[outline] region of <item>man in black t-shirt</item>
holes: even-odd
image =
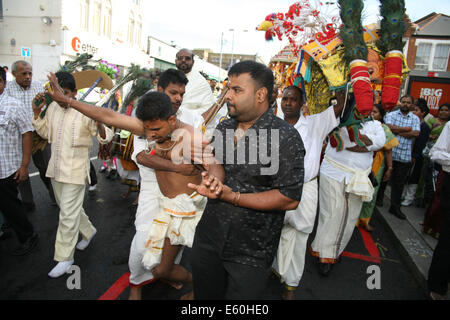
[[[286,210],[292,210],[298,206],[302,191],[304,171],[303,162],[305,151],[300,135],[293,127],[275,116],[269,107],[269,99],[273,86],[273,74],[266,66],[252,61],[244,61],[234,65],[229,72],[229,89],[226,99],[230,118],[219,124],[214,135],[213,145],[217,164],[210,164],[201,185],[190,184],[191,187],[209,198],[207,206],[197,227],[192,250],[192,266],[194,286],[194,295],[196,299],[258,299],[264,291],[272,263],[276,253]]]

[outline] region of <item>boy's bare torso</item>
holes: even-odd
[[[169,171],[155,170],[156,177],[162,194],[166,197],[171,198],[175,198],[176,196],[184,193],[188,195],[192,194],[193,190],[187,186],[189,183],[200,184],[202,179],[200,170],[192,166],[193,168],[191,175],[183,175],[179,173]],[[169,141],[160,146],[156,143],[155,150],[155,154],[172,161],[174,157],[181,157],[182,155],[177,153],[182,151],[183,144],[192,143],[188,139],[184,139],[178,134],[175,141],[177,141],[174,145],[174,141]],[[184,123],[183,122],[181,128],[184,135],[190,135],[193,140],[194,128]],[[175,132],[179,133],[180,131]]]

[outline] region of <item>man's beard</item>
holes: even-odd
[[[190,67],[186,64],[180,64],[178,67],[179,70],[185,73],[189,73],[191,71],[192,67]]]

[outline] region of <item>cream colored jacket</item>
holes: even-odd
[[[89,181],[90,183],[89,172],[90,167],[89,160],[89,151],[92,145],[92,137],[96,136],[98,141],[102,144],[106,144],[112,140],[114,134],[113,131],[105,126],[106,139],[102,139],[97,129],[96,121],[92,120],[76,110],[71,108],[62,108],[56,102],[52,102],[48,107],[45,117],[41,120],[41,116],[31,122],[39,135],[51,143],[51,156],[46,174],[47,177],[54,179],[58,182],[82,185]]]

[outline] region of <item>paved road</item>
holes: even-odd
[[[15,257],[10,255],[17,241],[13,238],[0,242],[0,300],[29,300],[42,299],[71,300],[126,299],[129,293],[127,278],[129,249],[134,233],[134,216],[136,207],[132,206],[135,194],[124,200],[119,195],[127,190],[127,186],[121,184],[119,180],[111,181],[99,172],[97,189],[93,192],[86,191],[84,208],[99,232],[87,250],[75,253],[75,264],[80,267],[81,281],[81,289],[68,289],[67,283],[72,275],[66,275],[58,279],[50,279],[47,274],[55,264],[53,260],[54,244],[58,222],[58,209],[51,204],[39,176],[32,177],[32,185],[37,207],[36,211],[29,214],[30,218],[41,238],[36,250],[25,257]],[[417,282],[396,248],[396,243],[381,221],[379,216],[375,213],[372,224],[376,228],[372,234],[356,229],[340,263],[336,265],[328,278],[318,274],[316,259],[307,253],[305,272],[295,296],[297,300],[360,300],[419,300],[426,299],[424,291]],[[178,291],[161,282],[157,282],[146,287],[143,292],[143,298],[149,300],[176,300],[189,289],[187,288]],[[279,300],[283,289],[277,278],[273,277],[263,299]],[[368,289],[367,282],[377,285],[374,272],[373,267],[380,277],[380,288]],[[182,262],[189,268],[189,250],[187,250]],[[97,170],[101,161],[93,160]]]

